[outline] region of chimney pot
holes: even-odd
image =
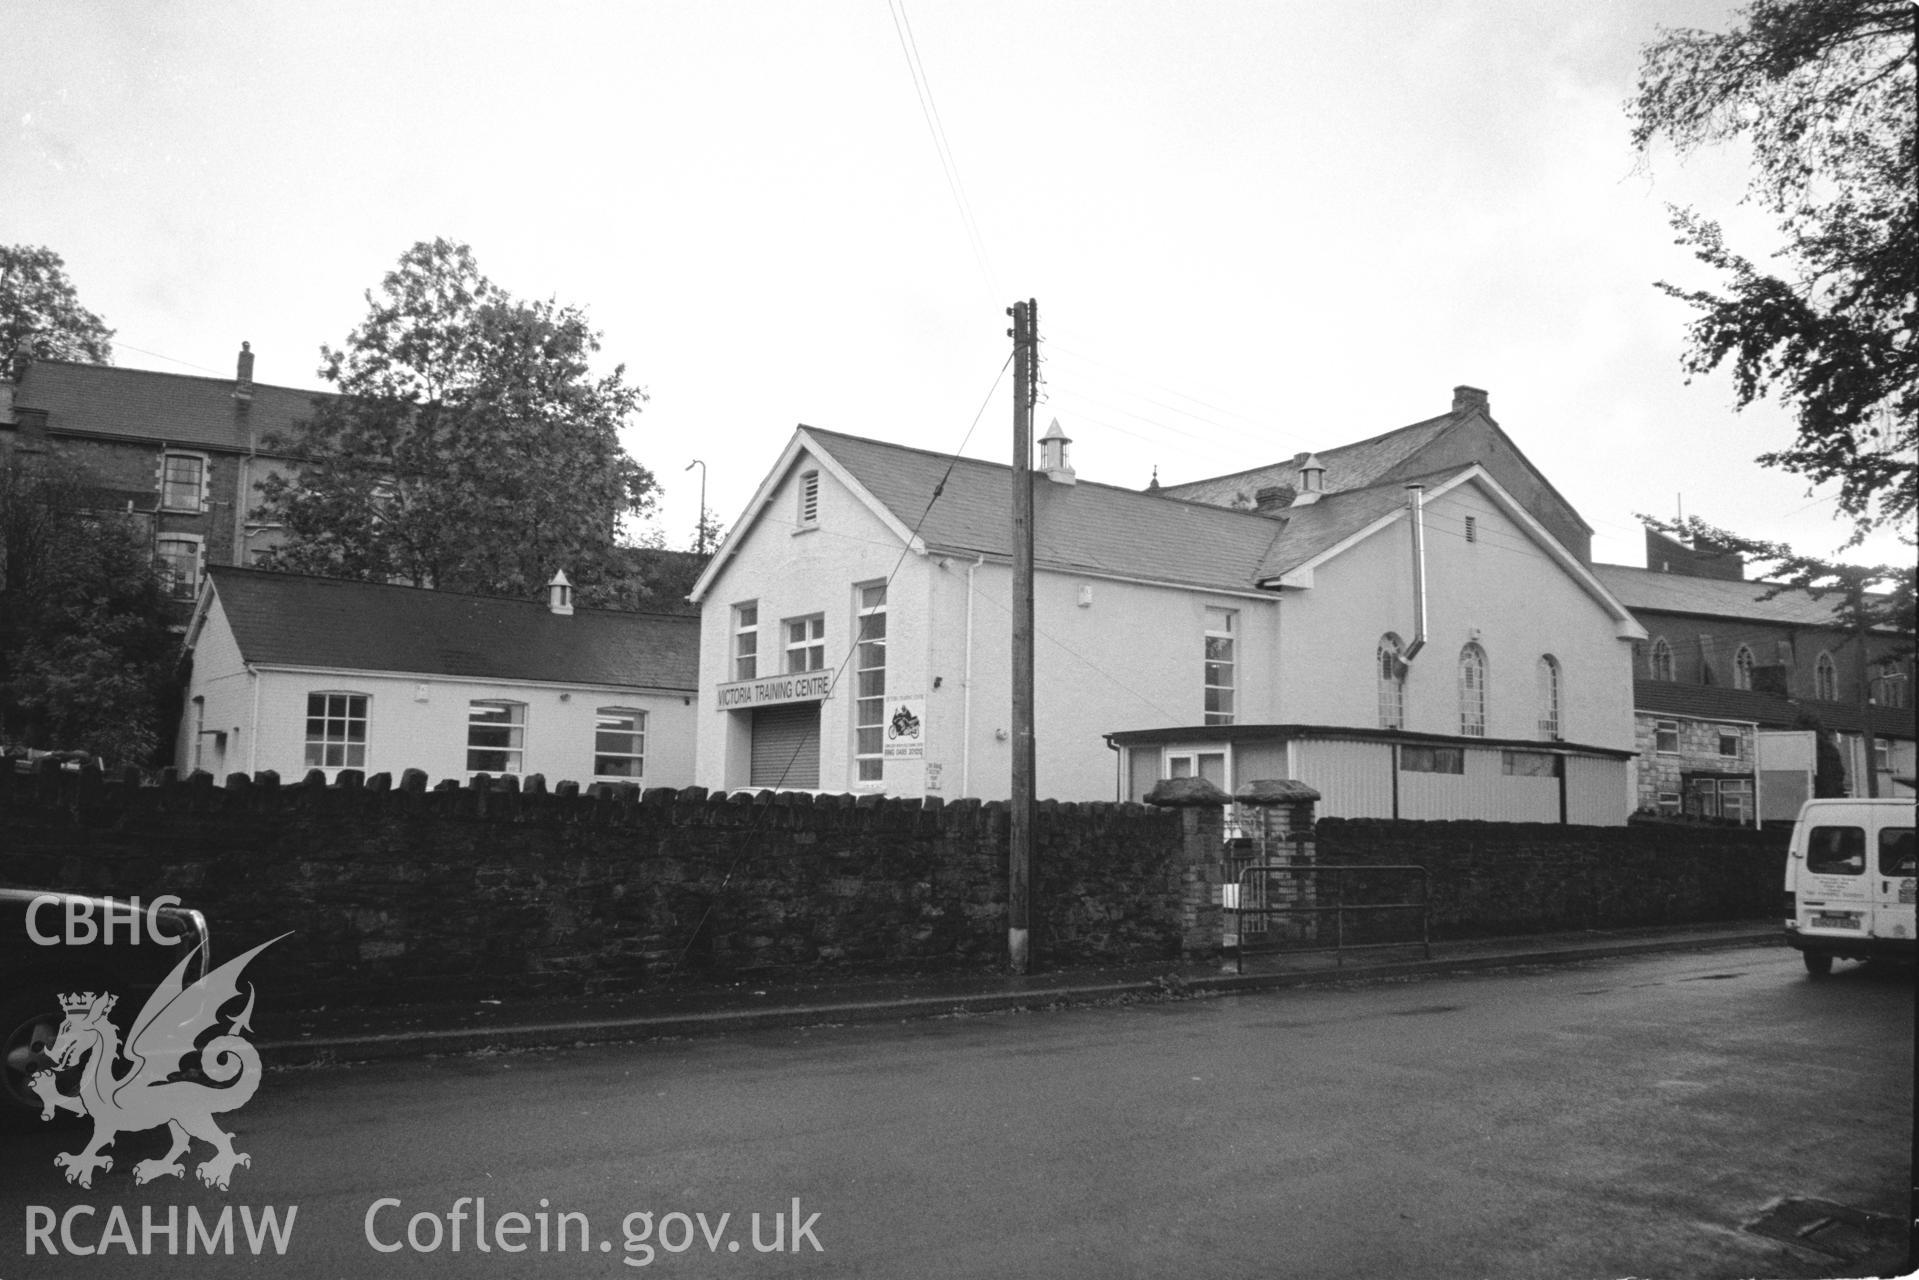
[[[574,611],[572,599],[573,595],[573,587],[562,569],[556,573],[548,585],[549,600],[548,605],[550,613],[562,616],[571,616]]]

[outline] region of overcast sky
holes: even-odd
[[[15,0],[5,19],[12,73],[0,81],[0,242],[46,244],[62,254],[84,302],[115,328],[118,364],[228,376],[241,340],[252,341],[260,381],[316,388],[319,345],[340,343],[365,312],[363,295],[414,241],[441,235],[471,244],[485,273],[512,292],[581,305],[650,401],[625,440],[666,487],[659,521],[671,546],[690,546],[703,458],[710,505],[730,524],[799,422],[950,452],[982,457],[1010,454],[1007,304],[1036,297],[1046,355],[1040,426],[1059,418],[1082,478],[1132,486],[1197,479],[1359,439],[1446,411],[1455,383],[1488,388],[1495,418],[1595,528],[1597,559],[1643,564],[1637,513],[1688,513],[1826,554],[1845,538],[1829,498],[1752,460],[1792,439],[1789,418],[1765,406],[1735,415],[1729,378],[1684,381],[1686,308],[1651,287],[1656,278],[1705,283],[1666,225],[1668,201],[1726,216],[1737,247],[1761,258],[1777,247],[1765,220],[1736,207],[1746,172],[1737,152],[1636,167],[1621,106],[1658,23],[1725,29],[1730,8],[1707,0],[1302,3],[1136,0],[691,0],[608,4],[338,3],[319,5]],[[958,179],[950,182],[915,84],[914,48]],[[1865,554],[1896,560],[1901,549],[1881,538]]]

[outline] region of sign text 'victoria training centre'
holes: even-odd
[[[815,672],[763,679],[732,682],[717,687],[717,706],[721,711],[798,702],[823,700],[830,696],[833,680],[829,673]]]

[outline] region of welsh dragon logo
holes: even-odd
[[[208,1030],[216,1030],[220,1008],[239,995],[238,977],[247,964],[278,937],[230,960],[187,986],[183,976],[198,949],[186,955],[146,1001],[123,1046],[109,1017],[118,997],[90,992],[61,996],[64,1018],[49,1055],[58,1071],[86,1059],[76,1094],[59,1093],[53,1070],[38,1071],[28,1083],[43,1102],[42,1120],[51,1120],[59,1110],[91,1116],[95,1125],[91,1140],[83,1150],[54,1156],[68,1181],[90,1189],[95,1171],[111,1171],[113,1160],[102,1152],[122,1133],[168,1126],[173,1145],[163,1158],[138,1161],[132,1172],[137,1185],[162,1176],[184,1177],[183,1157],[195,1137],[215,1148],[213,1156],[197,1166],[196,1174],[204,1184],[227,1190],[234,1167],[251,1163],[212,1117],[244,1106],[256,1091],[262,1070],[257,1050],[239,1033],[249,1031],[255,993],[249,983],[245,1008],[203,1046],[197,1043]],[[180,1077],[182,1060],[198,1048],[201,1075],[212,1084]],[[120,1058],[130,1065],[122,1074],[114,1074]]]

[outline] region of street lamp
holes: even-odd
[[[705,494],[707,470],[706,465],[702,460],[694,459],[682,471],[690,471],[695,465],[701,468],[700,501],[696,526],[696,545],[698,553],[704,555],[706,531],[705,516]]]

